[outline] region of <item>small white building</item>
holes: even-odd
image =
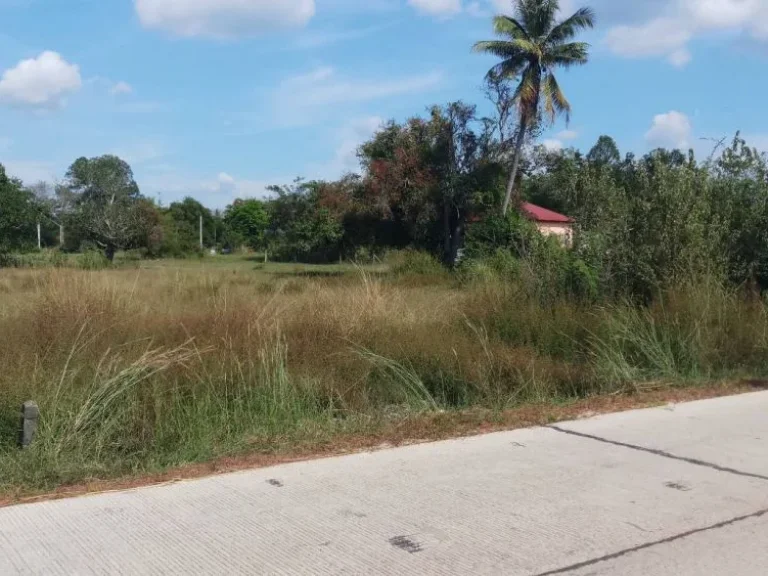
[[[535,223],[542,235],[547,236],[554,236],[558,237],[564,246],[569,247],[573,246],[573,226],[575,221],[569,217],[530,203],[522,203],[521,210],[523,215]]]

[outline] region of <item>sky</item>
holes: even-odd
[[[289,183],[296,177],[332,179],[358,167],[355,149],[387,119],[401,120],[424,113],[429,105],[462,99],[486,110],[480,86],[494,58],[470,52],[474,41],[492,39],[491,18],[494,13],[511,13],[511,0],[0,0],[0,164],[27,183],[60,181],[76,157],[116,154],[130,162],[142,192],[166,204],[190,195],[212,208],[223,208],[235,198],[264,196],[266,185]],[[658,146],[690,148],[707,157],[715,140],[741,131],[751,145],[768,151],[768,114],[764,114],[768,75],[760,72],[768,67],[768,0],[561,0],[562,15],[586,4],[595,9],[599,25],[582,38],[592,45],[589,65],[558,73],[559,82],[574,108],[569,126],[562,119],[541,137],[547,148],[577,147],[587,151],[602,133],[614,136],[622,152],[643,153]]]

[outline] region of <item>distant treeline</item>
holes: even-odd
[[[274,259],[320,262],[342,259],[369,260],[391,249],[414,249],[428,252],[452,268],[461,247],[465,248],[462,266],[474,261],[504,262],[502,273],[532,270],[552,285],[573,284],[573,273],[582,293],[648,295],[655,289],[702,273],[738,284],[768,287],[768,165],[764,157],[737,135],[705,161],[697,161],[692,152],[658,149],[638,159],[631,154],[622,157],[613,139],[604,135],[586,155],[572,149],[553,151],[529,145],[523,159],[515,202],[526,199],[576,219],[574,247],[569,251],[539,238],[516,210],[500,215],[511,151],[499,118],[479,118],[475,107],[460,102],[432,108],[427,117],[388,123],[359,148],[361,174],[347,174],[337,181],[296,181],[293,185],[272,187],[269,200],[239,199],[223,211],[210,211],[191,197],[163,208],[141,194],[128,164],[114,156],[75,160],[61,185],[26,187],[0,170],[0,251],[34,250],[40,222],[43,246],[57,246],[64,230],[63,251],[98,249],[110,258],[117,250],[136,249],[148,257],[182,256],[200,251],[199,228],[201,215],[204,248],[268,250]]]

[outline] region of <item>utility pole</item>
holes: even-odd
[[[63,248],[65,240],[64,233],[64,225],[60,223],[59,224],[59,245],[62,249]]]
[[[41,250],[42,246],[41,245],[41,225],[39,221],[37,223],[37,242],[38,250]]]
[[[202,213],[199,218],[199,237],[200,249],[202,252],[204,248],[203,243],[203,218]]]

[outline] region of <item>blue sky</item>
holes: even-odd
[[[76,157],[116,153],[131,163],[142,191],[166,204],[189,194],[212,207],[224,207],[236,197],[262,195],[266,184],[288,182],[296,176],[331,179],[357,167],[355,149],[383,120],[421,114],[429,104],[462,99],[485,107],[479,87],[493,60],[469,52],[474,41],[491,38],[490,14],[509,8],[510,0],[0,0],[0,160],[10,173],[30,182],[60,179]],[[541,139],[549,147],[574,146],[588,149],[601,133],[613,135],[623,151],[643,152],[657,145],[691,147],[706,155],[712,144],[702,138],[729,136],[739,128],[754,145],[768,150],[768,116],[763,112],[768,76],[759,72],[768,66],[768,3],[763,0],[591,0],[600,25],[584,38],[593,45],[590,65],[560,74],[560,82],[575,109],[569,127],[560,122]],[[560,0],[564,13],[584,4],[578,0]]]

